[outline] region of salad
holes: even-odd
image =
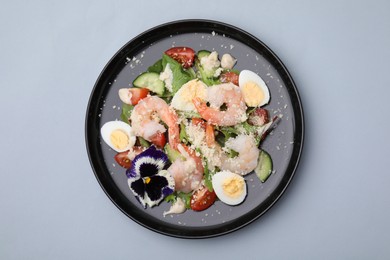
[[[272,172],[272,160],[267,152],[259,148],[262,141],[273,128],[279,118],[275,117],[270,120],[268,111],[262,107],[270,102],[270,91],[260,76],[249,70],[238,71],[233,68],[238,61],[231,55],[227,53],[220,58],[216,51],[201,50],[197,52],[188,47],[174,47],[162,53],[162,58],[158,60],[132,82],[133,87],[120,89],[117,94],[123,103],[121,117],[122,121],[107,121],[101,128],[101,137],[116,152],[115,161],[124,168],[130,189],[144,208],[157,206],[164,200],[173,204],[164,214],[179,214],[187,210],[200,211],[207,209],[217,200],[232,206],[243,203],[247,194],[247,186],[244,176],[254,172],[260,182],[265,182]]]

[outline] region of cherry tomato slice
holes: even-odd
[[[127,151],[121,152],[115,155],[114,158],[117,163],[122,167],[127,168],[127,169],[131,167],[131,164],[132,162],[128,156],[129,152],[129,150]],[[134,146],[133,149],[132,153],[135,154],[132,156],[135,156],[139,154],[143,151],[144,151],[144,148],[139,146]]]
[[[192,48],[186,47],[173,47],[173,48],[167,50],[165,53],[166,54],[172,58],[180,63],[185,69],[189,68],[193,66],[195,56],[195,52]]]
[[[216,199],[216,195],[214,191],[210,192],[207,187],[203,186],[202,187],[195,191],[191,198],[190,203],[191,209],[195,211],[201,211],[206,209],[210,207],[214,203]]]
[[[114,156],[115,161],[122,167],[126,168],[130,168],[131,166],[131,161],[128,157],[127,154],[128,156],[129,151],[124,151],[119,153]]]
[[[239,82],[239,75],[237,73],[233,72],[229,71],[231,72],[226,72],[222,73],[220,77],[220,81],[223,83],[228,83],[230,82],[238,86]]]
[[[251,125],[260,126],[261,126],[269,122],[269,117],[268,112],[266,109],[262,108],[257,108],[252,112],[251,112],[249,116],[248,121]]]
[[[149,94],[149,90],[145,88],[137,88],[133,87],[135,88],[130,88],[129,91],[131,94],[131,100],[130,98],[131,105],[137,105],[140,100],[144,98]]]
[[[164,147],[166,143],[166,138],[164,134],[165,133],[158,132],[153,136],[152,136],[150,141],[156,146],[161,149],[164,148]]]

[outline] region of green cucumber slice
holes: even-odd
[[[146,88],[160,96],[164,95],[165,87],[165,83],[159,79],[159,74],[155,72],[145,72],[140,75],[133,81],[133,85],[136,87],[141,88]]]
[[[207,57],[206,56],[210,55],[211,52],[206,50],[200,50],[199,52],[198,50],[197,56],[199,60],[203,57]]]
[[[255,172],[260,181],[264,183],[268,178],[271,174],[273,169],[273,165],[272,160],[269,154],[266,152],[262,150],[261,150],[259,155],[258,162],[258,163],[255,169]]]

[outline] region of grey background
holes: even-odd
[[[2,1],[0,12],[0,86],[1,90],[0,167],[0,259],[141,259],[177,257],[220,259],[388,259],[390,255],[390,210],[389,205],[390,199],[388,157],[390,124],[388,118],[390,89],[389,66],[390,54],[390,2],[384,1],[240,1],[240,7],[235,6],[236,2],[218,1],[181,2],[153,1],[137,2],[121,1]],[[226,236],[204,240],[186,240],[167,237],[148,230],[131,221],[114,206],[98,185],[88,161],[84,139],[84,122],[87,103],[94,83],[104,66],[117,50],[129,40],[145,30],[165,22],[188,18],[202,18],[219,20],[244,29],[262,40],[282,59],[296,82],[304,105],[306,122],[306,136],[304,153],[296,177],[280,201],[263,217],[245,228]]]

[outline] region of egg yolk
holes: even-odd
[[[206,96],[206,90],[204,86],[197,80],[195,80],[190,82],[189,83],[187,86],[187,91],[186,89],[185,94],[183,97],[183,101],[192,103],[192,101],[195,97],[199,97],[203,100]]]
[[[222,185],[223,190],[225,194],[226,195],[232,198],[236,198],[240,196],[243,192],[245,184],[244,180],[240,178],[236,177],[232,177],[225,179]]]
[[[252,81],[247,81],[242,88],[242,91],[245,103],[249,106],[252,107],[257,107],[265,97],[265,95],[263,91],[259,85]]]
[[[129,138],[128,135],[121,130],[113,130],[110,136],[110,140],[113,146],[118,149],[124,149],[128,146],[129,142]]]

